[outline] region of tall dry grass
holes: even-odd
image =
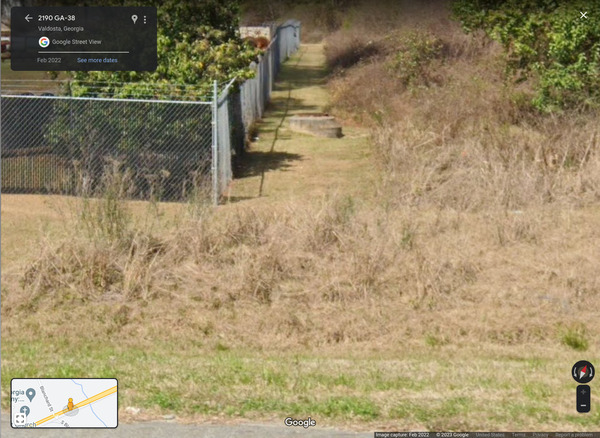
[[[19,284],[2,285],[3,334],[28,332],[32,335],[108,337],[141,345],[160,339],[186,339],[198,343],[271,349],[347,345],[397,351],[410,344],[440,345],[545,343],[553,348],[597,348],[600,329],[596,310],[600,304],[600,283],[597,276],[600,230],[596,201],[598,196],[598,128],[595,114],[563,114],[549,119],[528,111],[522,96],[528,89],[515,89],[504,84],[500,55],[492,44],[463,36],[451,21],[419,10],[427,27],[389,32],[377,55],[354,64],[332,81],[334,111],[370,124],[382,175],[378,197],[373,201],[333,195],[306,205],[295,203],[265,205],[259,210],[242,204],[214,210],[195,202],[174,224],[163,224],[158,205],[151,208],[146,221],[137,220],[115,188],[105,198],[84,200],[68,240],[40,242],[38,259],[29,265]],[[73,333],[64,322],[79,319],[89,321],[84,332]],[[406,60],[417,62],[410,82],[394,76],[411,66]],[[419,47],[434,47],[427,57],[418,53]],[[123,180],[115,176],[116,189]]]
[[[19,284],[3,285],[3,334],[30,332],[31,336],[59,336],[66,339],[107,337],[142,345],[162,339],[187,339],[206,344],[272,349],[361,344],[375,349],[394,350],[404,345],[492,343],[503,344],[538,342],[559,345],[575,333],[592,347],[598,326],[594,311],[600,298],[600,285],[595,276],[597,224],[575,213],[552,216],[543,212],[515,213],[489,210],[485,215],[446,209],[398,208],[387,202],[376,208],[353,198],[334,196],[309,205],[270,206],[263,209],[237,208],[218,210],[200,208],[168,229],[129,222],[128,231],[112,238],[90,235],[82,224],[74,229],[70,239],[58,242],[41,241],[38,259],[29,266]],[[70,321],[86,321],[85,331],[69,331]],[[585,235],[589,241],[585,246],[572,245]],[[128,208],[124,201],[118,208]]]
[[[369,34],[365,43],[365,24],[342,30],[330,37],[328,45],[336,48],[326,51],[330,64],[339,66],[341,57],[351,69],[339,70],[332,80],[333,111],[342,117],[355,119],[372,127],[373,138],[385,177],[381,191],[400,204],[414,204],[461,209],[477,209],[496,207],[515,209],[555,202],[582,205],[598,202],[600,177],[598,113],[567,112],[550,116],[536,113],[528,102],[531,92],[527,83],[515,84],[508,81],[504,74],[503,54],[498,46],[481,35],[466,36],[458,24],[449,20],[448,12],[438,4],[434,7],[422,6],[420,11],[407,12],[399,26],[378,29],[378,35]],[[368,45],[376,48],[377,56],[360,56],[360,48]],[[408,7],[404,1],[396,5],[400,12]],[[365,16],[364,20],[367,24],[372,18]]]

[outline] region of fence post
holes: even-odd
[[[213,199],[214,205],[218,205],[219,193],[218,166],[218,128],[217,124],[218,116],[218,84],[216,80],[213,83],[213,103],[212,126],[212,135],[213,139],[212,144],[212,167]]]

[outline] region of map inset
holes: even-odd
[[[11,379],[11,424],[13,428],[116,428],[118,423],[117,380],[113,379]]]

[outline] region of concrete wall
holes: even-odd
[[[269,41],[271,41],[275,35],[276,29],[275,24],[263,24],[265,25],[253,26],[240,26],[240,34],[242,38],[251,37],[258,37],[260,36],[268,38]]]

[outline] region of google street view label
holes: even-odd
[[[11,69],[17,71],[153,71],[157,68],[157,11],[155,7],[86,7],[64,6],[41,6],[37,7],[11,7]]]
[[[117,395],[118,383],[116,379],[96,379],[90,378],[58,379],[31,379],[17,378],[11,380],[11,427],[16,428],[116,428],[118,424],[118,399]]]

